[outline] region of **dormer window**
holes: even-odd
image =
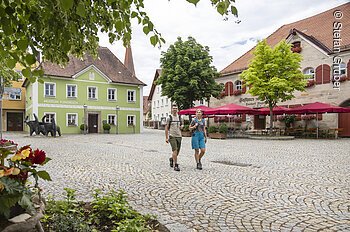
[[[296,41],[292,43],[292,47],[291,48],[292,52],[299,53],[300,53],[302,49],[301,48],[301,42],[300,41]]]

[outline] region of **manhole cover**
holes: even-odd
[[[211,162],[218,163],[228,165],[243,167],[247,167],[252,166],[252,164],[248,164],[235,162],[227,161],[213,161]]]
[[[145,152],[154,152],[152,153],[157,152],[159,151],[155,150],[149,149],[151,150],[145,150]]]

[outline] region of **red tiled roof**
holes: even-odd
[[[266,39],[267,43],[271,46],[275,45],[282,40],[287,38],[290,33],[295,30],[305,36],[312,42],[323,50],[328,51],[328,53],[331,53],[333,49],[333,24],[336,20],[333,14],[335,10],[339,10],[343,13],[343,17],[338,21],[342,23],[341,35],[342,43],[341,49],[344,50],[350,49],[350,3],[346,3],[339,6],[321,13],[299,21],[282,26],[269,36]],[[222,76],[234,73],[238,73],[241,72],[248,67],[249,62],[253,56],[254,47],[226,67],[220,72]]]
[[[100,47],[98,50],[98,58],[94,60],[91,56],[87,55],[85,59],[81,60],[75,57],[71,56],[68,64],[64,67],[60,67],[59,65],[49,62],[45,62],[42,64],[44,72],[44,75],[53,76],[72,78],[72,76],[93,64],[97,68],[108,77],[111,81],[115,83],[119,83],[139,85],[147,85],[142,82],[126,68],[124,64],[106,47]]]

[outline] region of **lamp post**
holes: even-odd
[[[85,104],[83,105],[84,111],[84,135],[86,135],[87,127],[86,129],[87,124],[86,126],[87,122],[86,124],[86,119],[87,105]]]
[[[115,119],[116,127],[116,134],[120,133],[119,132],[118,128],[119,126],[118,119],[119,121],[118,113],[120,109],[120,108],[117,104],[116,107],[116,121]]]

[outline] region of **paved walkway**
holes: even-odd
[[[13,139],[21,145],[30,144],[45,150],[52,159],[46,168],[53,178],[53,182],[42,182],[46,194],[51,193],[58,198],[62,197],[64,187],[76,189],[79,199],[88,200],[93,189],[98,188],[106,190],[122,188],[127,191],[131,204],[141,212],[156,214],[161,222],[165,224],[171,231],[319,231],[350,231],[350,139],[327,140],[260,141],[244,139],[222,140],[208,140],[208,153],[204,158],[202,171],[196,170],[192,151],[190,147],[190,138],[183,138],[183,147],[179,160],[181,172],[175,172],[169,166],[170,146],[165,144],[163,131],[147,130],[141,135],[68,135],[58,138],[30,137],[25,134],[4,134],[5,138]]]

